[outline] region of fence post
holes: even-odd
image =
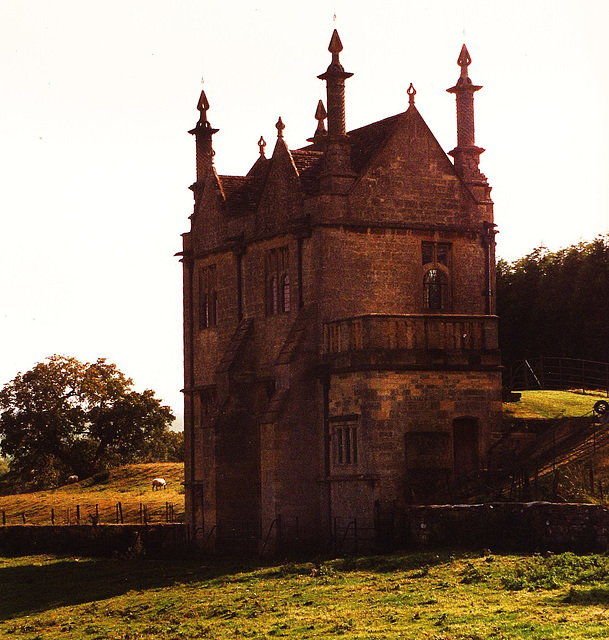
[[[139,523],[142,524],[143,524],[144,519],[143,516],[143,506],[142,502],[140,502],[139,507]]]
[[[4,527],[6,524],[6,512],[4,509],[2,512],[2,523]]]
[[[22,520],[23,524],[26,524],[26,520],[25,511],[23,511],[22,514]]]
[[[55,523],[55,515],[54,508],[51,508],[51,518],[52,524],[54,527]]]
[[[582,393],[585,393],[586,386],[585,379],[585,360],[582,360]]]
[[[119,502],[118,504],[120,516],[120,524],[124,524],[123,516],[122,503],[123,502]]]
[[[99,506],[97,503],[95,507],[96,519],[96,523],[98,524],[100,523],[99,518]]]
[[[77,504],[76,507],[76,517],[77,525],[80,525],[80,505]]]

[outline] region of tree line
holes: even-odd
[[[81,480],[121,464],[154,461],[179,461],[183,459],[183,434],[171,431],[174,416],[170,408],[161,404],[152,390],[135,391],[131,380],[114,365],[101,358],[92,363],[84,363],[72,357],[54,355],[35,365],[28,372],[20,373],[0,390],[0,452],[8,461],[8,472],[4,477],[5,489],[43,489],[63,484],[69,476],[76,475]]]
[[[511,263],[500,259],[497,264],[497,310],[499,317],[499,340],[504,364],[527,358],[551,356],[609,362],[609,235],[602,235],[590,242],[582,242],[557,251],[550,251],[540,246],[527,255]]]

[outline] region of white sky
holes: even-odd
[[[137,388],[150,387],[179,414],[182,408],[181,266],[176,258],[193,204],[188,185],[194,181],[194,140],[186,132],[195,125],[201,75],[211,106],[208,119],[220,131],[214,138],[218,173],[244,175],[258,155],[257,140],[263,134],[272,150],[279,115],[286,124],[285,137],[291,148],[302,147],[315,128],[314,111],[325,85],[316,77],[330,64],[327,46],[335,24],[345,47],[340,60],[355,75],[347,83],[347,126],[350,130],[406,109],[408,83],[415,83],[417,107],[446,152],[456,145],[454,96],[445,92],[458,78],[457,56],[464,41],[473,59],[469,76],[485,88],[476,94],[476,143],[486,149],[480,165],[493,187],[500,256],[513,260],[542,244],[553,250],[609,231],[609,49],[607,0],[375,0],[307,0],[166,0],[0,0],[0,82],[3,98],[0,113],[0,385],[55,352],[90,361],[105,356],[135,380]]]

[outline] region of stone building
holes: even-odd
[[[330,43],[331,62],[321,77],[327,84],[327,101],[317,105],[317,127],[307,146],[291,151],[285,142],[281,117],[277,123],[277,141],[269,157],[261,137],[258,157],[246,176],[219,176],[214,169],[209,104],[203,91],[198,106],[200,118],[192,132],[196,142],[196,181],[192,186],[195,202],[190,231],[183,235],[186,475],[185,480],[187,520],[193,533],[211,549],[228,548],[237,538],[258,546],[296,538],[318,544],[356,527],[374,537],[403,504],[463,501],[471,489],[473,478],[485,469],[492,432],[498,429],[501,406],[501,380],[495,309],[493,205],[487,180],[478,168],[481,149],[474,144],[473,94],[480,89],[469,78],[470,57],[465,45],[457,61],[462,72],[453,88],[457,107],[457,148],[445,154],[415,106],[415,88],[409,86],[407,111],[349,132],[345,128],[345,81],[352,75],[340,64],[341,41],[335,30]]]

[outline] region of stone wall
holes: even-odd
[[[190,546],[185,525],[181,524],[155,524],[153,525],[110,525],[46,526],[24,525],[0,527],[0,555],[22,555],[42,553],[52,553],[91,556],[109,556],[116,555],[123,556],[143,553],[152,554],[161,552],[165,554],[188,550]]]
[[[555,552],[572,551],[579,552],[606,551],[608,547],[609,521],[609,509],[599,505],[533,502],[529,503],[500,503],[473,505],[412,506],[402,510],[396,523],[397,544],[409,547],[458,547],[496,551],[543,552],[550,551]]]
[[[357,421],[360,454],[356,464],[342,465],[344,469],[332,468],[332,474],[351,475],[351,487],[356,480],[374,484],[374,491],[369,492],[368,512],[372,515],[372,504],[376,500],[400,505],[415,502],[431,503],[446,499],[458,472],[455,453],[459,445],[454,439],[454,420],[460,418],[471,419],[476,426],[472,457],[477,460],[476,469],[484,465],[492,429],[498,424],[501,406],[496,372],[416,371],[391,372],[365,371],[333,375],[329,398],[329,415],[331,420],[340,420],[342,416]],[[336,513],[351,518],[350,502],[344,490],[332,506]]]

